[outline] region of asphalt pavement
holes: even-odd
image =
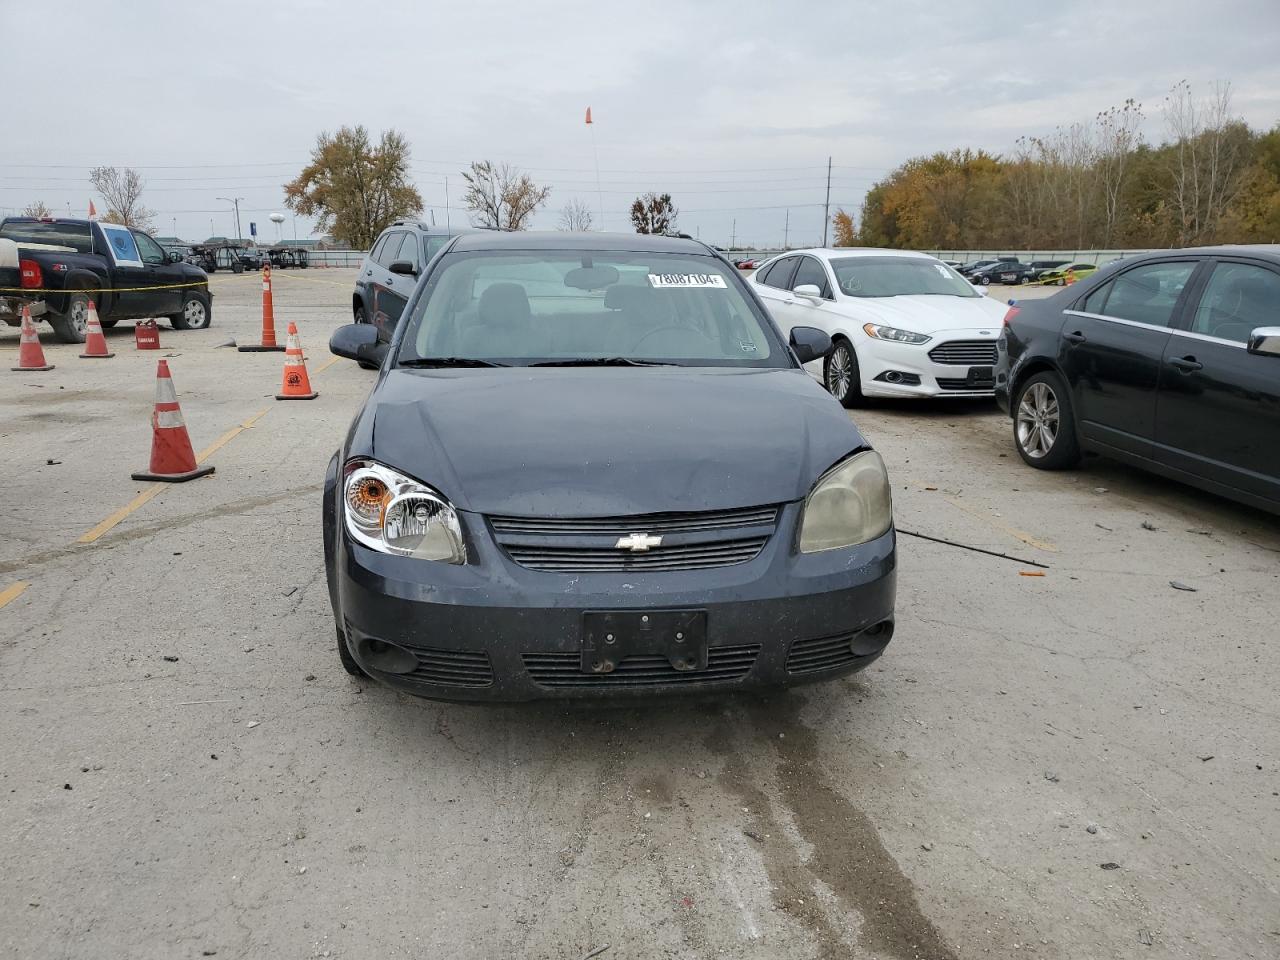
[[[114,359],[86,361],[42,331],[50,372],[0,374],[0,685],[0,957],[168,959],[188,957],[505,958],[655,958],[1275,958],[1280,956],[1280,731],[1275,650],[1280,590],[1280,520],[1102,460],[1070,473],[1033,472],[1013,452],[1009,422],[988,402],[881,403],[850,414],[887,460],[901,537],[897,634],[885,656],[863,675],[771,694],[626,705],[461,706],[417,700],[347,676],[338,663],[322,565],[320,492],[323,470],[375,376],[326,354],[329,332],[348,319],[353,270],[277,271],[276,322],[298,322],[317,400],[278,402],[282,354],[242,354],[220,343],[258,339],[258,277],[214,276],[214,326],[198,333],[163,330],[160,353],[135,351],[130,324],[107,332]],[[167,355],[194,447],[216,474],[159,490],[128,475],[147,466],[156,357]],[[17,357],[17,331],[2,328],[0,352]],[[1038,294],[991,288],[1001,298]]]

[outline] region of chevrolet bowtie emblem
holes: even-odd
[[[642,552],[647,552],[650,548],[659,546],[662,541],[662,536],[653,536],[643,533],[633,533],[618,539],[615,545],[615,549],[626,550],[637,553]]]

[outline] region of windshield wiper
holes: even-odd
[[[504,367],[509,365],[504,363],[476,358],[458,357],[418,357],[399,361],[398,366],[403,367],[426,368],[451,367]]]
[[[598,366],[672,366],[677,364],[665,361],[639,359],[617,356],[615,357],[587,358],[577,358],[558,360],[542,361],[529,364],[529,366],[538,367]]]

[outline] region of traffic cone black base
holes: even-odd
[[[78,357],[89,359],[107,359],[115,356],[114,353],[97,354],[83,353]]]
[[[55,365],[47,364],[46,365],[33,367],[12,367],[10,371],[19,372],[38,372],[51,370],[55,368]]]
[[[216,469],[212,466],[198,468],[188,472],[176,474],[158,474],[147,472],[136,472],[131,474],[132,480],[181,483],[214,473]]]

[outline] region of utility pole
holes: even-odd
[[[444,176],[444,189],[446,204],[446,229],[451,231],[451,220],[448,184],[448,177]]]
[[[246,199],[239,197],[233,198],[217,197],[216,199],[231,203],[234,208],[235,223],[238,243],[242,241],[242,237],[241,224],[238,205],[241,200]]]
[[[829,220],[829,208],[831,181],[832,159],[829,155],[828,162],[826,189],[826,198],[824,204],[823,240],[822,247],[827,247]]]
[[[783,249],[785,252],[788,248],[789,226],[789,207],[786,212],[786,218],[784,224],[784,240]]]
[[[729,249],[733,250],[735,245],[736,233],[736,218],[733,218],[732,223],[730,244]]]

